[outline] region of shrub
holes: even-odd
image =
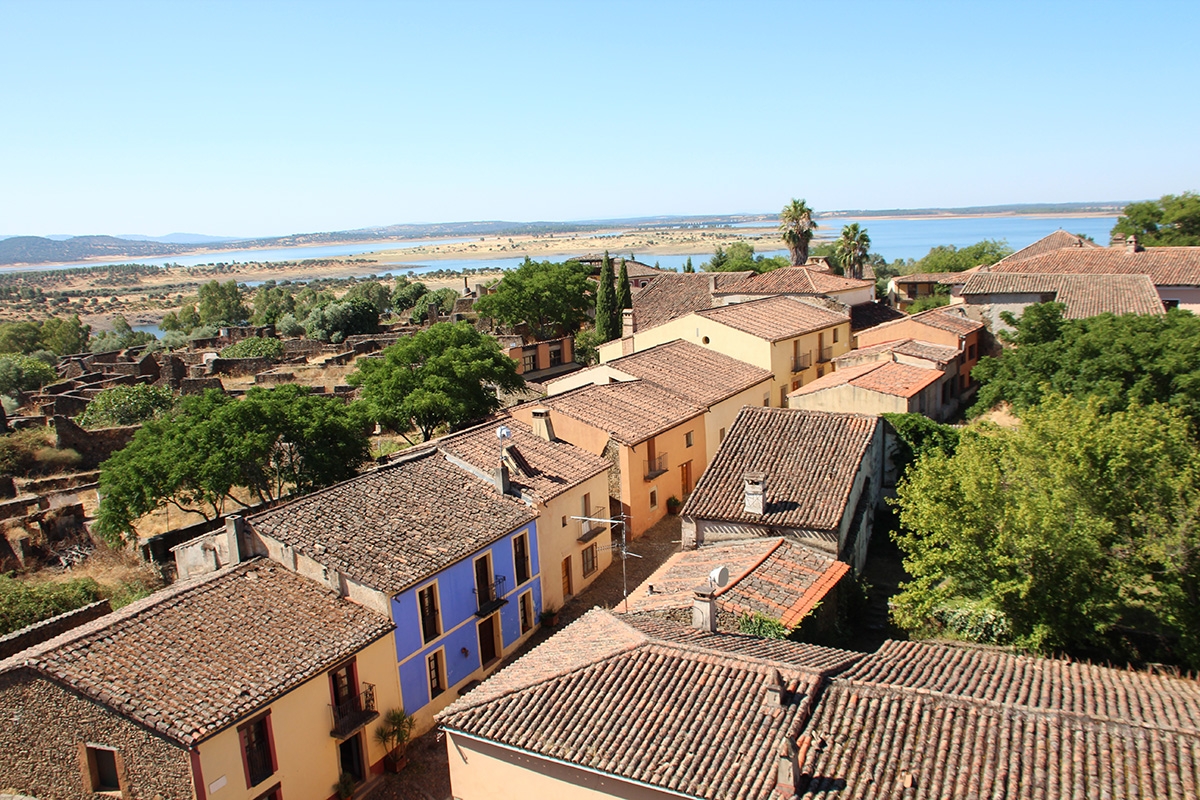
[[[274,338],[250,337],[237,342],[226,347],[220,351],[220,355],[225,358],[262,358],[275,359],[281,356],[284,350],[282,341]]]
[[[118,426],[133,425],[158,417],[167,412],[174,406],[175,398],[169,387],[140,384],[129,386],[117,386],[103,391],[96,395],[83,413],[77,420],[83,427],[91,429]]]
[[[91,578],[83,578],[61,583],[30,584],[16,579],[9,575],[0,575],[0,636],[102,599],[101,587]]]
[[[6,354],[0,357],[0,395],[14,396],[20,392],[37,389],[56,380],[57,375],[54,369],[43,361],[33,357],[19,354]]]
[[[758,612],[752,614],[746,613],[738,617],[738,629],[740,633],[770,639],[786,639],[790,631],[780,620],[766,616]]]

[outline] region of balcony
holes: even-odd
[[[823,363],[831,361],[833,357],[833,350],[832,346],[829,346],[820,348],[819,358],[819,362]]]
[[[476,616],[482,618],[487,616],[508,602],[504,597],[505,593],[506,576],[496,575],[491,583],[484,585],[478,585],[475,591],[477,598],[477,607]]]
[[[660,453],[655,458],[644,461],[645,469],[644,475],[646,482],[667,472],[668,468],[667,453]]]
[[[606,508],[594,508],[586,515],[594,519],[585,519],[580,521],[581,527],[581,531],[577,541],[581,543],[585,543],[595,538],[608,527],[608,522],[601,522],[596,520],[607,518],[607,512]]]
[[[376,706],[375,688],[372,684],[362,683],[363,689],[359,694],[340,704],[330,706],[333,724],[330,734],[335,739],[345,739],[372,721],[379,716]]]
[[[792,371],[796,373],[804,371],[812,366],[812,353],[810,351],[805,353],[793,356]]]

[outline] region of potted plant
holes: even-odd
[[[374,732],[375,741],[387,750],[384,759],[385,770],[396,774],[407,765],[408,761],[405,755],[407,746],[414,723],[414,719],[401,708],[386,712]]]
[[[676,496],[670,496],[667,500],[667,507],[669,514],[674,515],[678,514],[682,505],[682,501]]]
[[[545,607],[541,612],[539,617],[541,624],[545,627],[553,627],[557,626],[559,619],[559,610],[552,607]]]
[[[354,796],[355,782],[354,776],[347,772],[341,773],[337,782],[334,786],[337,796],[342,800],[349,800]]]

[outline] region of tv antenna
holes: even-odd
[[[571,519],[583,521],[597,522],[620,526],[620,542],[598,549],[613,552],[621,556],[622,570],[622,583],[624,612],[628,613],[628,597],[626,560],[630,556],[642,559],[641,555],[630,551],[627,546],[626,535],[626,525],[627,515],[623,514],[616,518],[602,518],[583,516],[572,516]]]

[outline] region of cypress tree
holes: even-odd
[[[622,260],[617,283],[617,304],[618,310],[623,309],[632,309],[632,302],[631,289],[627,272],[626,260]]]
[[[603,259],[596,298],[596,332],[601,343],[607,342],[619,337],[621,332],[619,310],[617,306],[614,285],[614,277],[611,259],[606,251]]]
[[[683,273],[695,273],[691,257],[689,256],[683,268]]]

